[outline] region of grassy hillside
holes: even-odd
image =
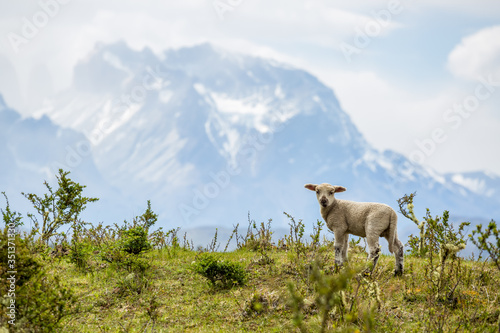
[[[262,331],[267,332],[284,332],[296,330],[293,322],[294,314],[288,284],[294,284],[297,293],[304,297],[301,307],[304,330],[311,331],[320,330],[322,316],[321,309],[316,300],[318,294],[303,274],[296,273],[294,264],[290,262],[286,251],[272,250],[267,254],[273,263],[260,264],[261,256],[255,252],[243,250],[223,255],[222,259],[241,263],[247,270],[249,279],[246,286],[227,290],[217,290],[207,284],[207,279],[192,272],[192,263],[196,258],[196,252],[180,250],[173,255],[166,250],[156,250],[143,257],[152,265],[144,274],[115,269],[104,265],[92,272],[82,273],[64,259],[50,264],[49,274],[58,274],[63,282],[73,290],[78,300],[76,304],[81,307],[80,311],[63,319],[60,324],[69,332],[141,332],[154,330],[160,332]],[[446,331],[457,331],[494,332],[498,331],[500,277],[497,271],[489,265],[471,261],[462,262],[460,276],[462,281],[458,283],[453,296],[437,301],[425,273],[427,260],[407,257],[407,272],[403,277],[393,278],[393,258],[383,256],[372,276],[351,278],[344,292],[345,304],[337,304],[328,315],[328,329],[338,328],[350,331],[397,332]],[[338,275],[333,272],[333,260],[326,260],[324,270],[335,279]],[[359,251],[350,258],[355,263],[364,262],[366,256]],[[323,250],[333,253],[330,245]]]
[[[42,260],[49,276],[58,276],[62,285],[70,289],[77,299],[68,308],[68,315],[61,319],[60,326],[64,332],[182,332],[244,331],[285,332],[299,330],[292,321],[297,315],[302,316],[303,331],[320,331],[323,316],[320,291],[315,290],[315,282],[308,281],[308,265],[297,265],[294,257],[286,250],[273,249],[265,252],[269,259],[265,261],[260,253],[245,249],[220,255],[220,259],[240,263],[249,275],[245,286],[226,289],[210,286],[208,280],[192,270],[198,252],[189,250],[167,248],[148,252],[140,256],[149,267],[144,271],[116,267],[96,260],[90,262],[91,268],[80,270],[65,257],[55,259],[50,256]],[[500,274],[491,264],[468,260],[456,262],[457,272],[452,274],[453,293],[441,299],[436,297],[433,284],[427,275],[428,260],[406,256],[406,273],[401,277],[393,277],[394,261],[392,257],[382,256],[372,275],[355,275],[348,280],[339,302],[334,299],[332,309],[328,314],[327,330],[387,332],[455,331],[462,332],[497,332],[499,328],[500,300],[499,292]],[[334,280],[347,278],[341,273],[336,273],[333,262],[333,246],[327,243],[318,250],[320,256],[324,256],[323,273]],[[355,266],[364,264],[367,257],[360,247],[352,247],[350,261]],[[303,298],[298,312],[294,310],[289,285],[294,285],[295,292]]]
[[[290,233],[276,243],[272,243],[272,222],[257,224],[250,220],[248,228],[242,235],[236,227],[231,239],[238,243],[238,250],[224,253],[224,246],[228,240],[215,240],[204,249],[195,249],[174,230],[153,229],[157,218],[148,202],[146,211],[131,222],[112,226],[85,224],[77,216],[92,199],[80,196],[83,189],[60,173],[59,189],[39,198],[36,214],[30,218],[37,221],[32,231],[21,235],[17,230],[25,218],[7,206],[2,212],[5,226],[0,236],[1,283],[0,332],[287,332],[500,332],[500,268],[498,264],[498,243],[487,243],[488,239],[499,240],[496,225],[467,237],[447,222],[447,212],[441,217],[428,216],[421,222],[416,219],[415,234],[406,246],[405,273],[401,276],[394,276],[394,257],[382,255],[373,271],[362,242],[351,240],[348,265],[335,267],[333,243],[321,237],[322,224],[318,221],[311,235],[304,235],[304,224],[290,216]],[[464,243],[473,239],[485,249],[484,258],[466,260],[457,256]],[[401,200],[402,211],[411,218],[414,197],[406,197],[406,207]],[[57,228],[66,224],[71,227],[67,234],[59,232]],[[8,279],[15,274],[15,285]],[[220,252],[215,252],[220,242]]]

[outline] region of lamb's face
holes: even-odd
[[[325,208],[331,205],[335,200],[334,194],[337,192],[342,192],[347,190],[341,186],[334,186],[324,183],[319,185],[309,184],[305,185],[306,188],[316,192],[317,199],[320,205]]]
[[[327,184],[321,184],[316,187],[316,191],[317,199],[320,205],[325,208],[329,206],[333,203],[335,199],[334,195],[335,191],[335,187],[331,185]]]

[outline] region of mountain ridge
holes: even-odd
[[[476,187],[470,190],[471,182],[463,181],[456,175],[442,175],[432,170],[413,163],[401,154],[391,151],[379,152],[370,145],[341,106],[333,91],[308,72],[261,58],[221,51],[208,44],[166,51],[160,58],[148,50],[132,51],[124,42],[109,45],[101,44],[76,66],[72,87],[52,98],[43,112],[55,124],[84,134],[91,145],[91,157],[103,179],[132,202],[151,200],[156,205],[164,224],[172,226],[230,225],[246,219],[249,210],[258,219],[277,218],[279,227],[287,224],[281,213],[285,211],[310,222],[320,218],[315,201],[303,187],[304,182],[328,182],[346,186],[349,190],[341,198],[359,201],[378,201],[387,203],[396,208],[396,198],[417,191],[416,205],[424,216],[426,206],[436,213],[448,208],[454,215],[488,219],[500,216],[497,199]],[[486,188],[497,188],[497,179],[478,173]],[[409,230],[409,225],[402,225],[402,229]],[[472,178],[464,174],[463,179]]]

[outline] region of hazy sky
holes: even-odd
[[[90,53],[96,42],[112,42],[123,39],[136,50],[148,46],[158,54],[164,50],[208,41],[228,49],[277,59],[309,71],[334,90],[342,106],[369,141],[379,150],[392,149],[441,172],[487,170],[500,174],[500,0],[469,1],[393,0],[389,1],[239,0],[188,0],[176,1],[154,0],[52,0],[24,1],[0,0],[0,91],[7,103],[27,116],[43,106],[43,98],[70,86],[73,65]]]

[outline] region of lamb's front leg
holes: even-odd
[[[349,243],[348,245],[349,239],[349,234],[347,233],[345,233],[343,241],[343,247],[342,256],[343,262],[347,262],[348,260],[348,256]]]
[[[338,231],[334,231],[335,239],[335,246],[334,244],[335,250],[335,264],[339,266],[342,266],[345,258],[343,257],[346,255],[346,251],[344,248],[345,239],[343,238],[348,238],[348,235],[344,232]]]

